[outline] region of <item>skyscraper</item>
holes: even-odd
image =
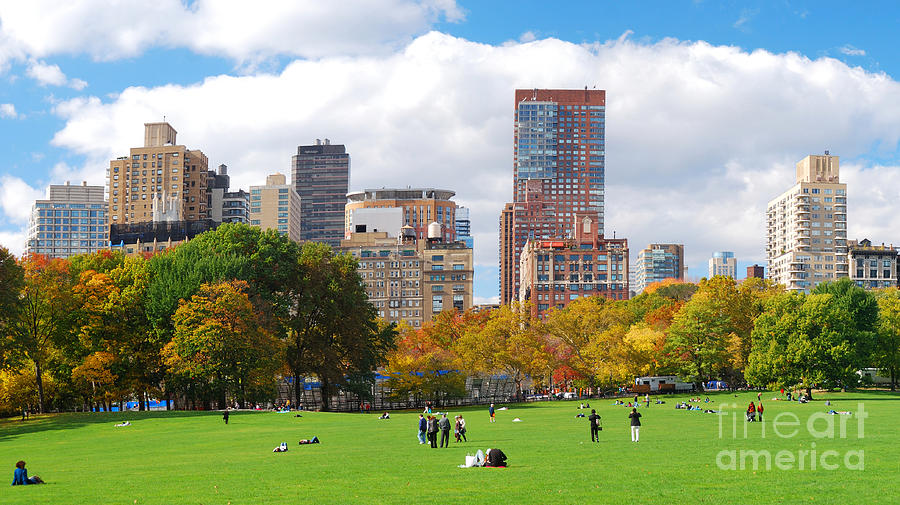
[[[839,182],[839,156],[831,156],[826,150],[825,155],[809,155],[796,164],[796,182],[792,187],[770,202],[767,208],[767,269],[769,277],[789,290],[808,291],[820,283],[848,276],[847,243],[846,185]]]
[[[183,145],[176,145],[176,131],[168,122],[155,123],[145,123],[145,142],[143,147],[130,148],[130,155],[110,161],[108,173],[108,184],[110,224],[140,223],[154,221],[198,221],[209,219],[207,187],[208,177],[208,159],[200,150],[189,150]]]
[[[737,261],[733,252],[727,251],[721,251],[717,252],[714,252],[708,263],[708,279],[718,275],[719,276],[731,277],[733,279],[737,279]]]
[[[635,292],[639,294],[648,286],[653,283],[668,279],[684,280],[685,269],[684,260],[684,246],[680,244],[650,244],[639,252],[636,260]]]
[[[602,237],[604,230],[605,124],[605,90],[579,90],[521,89],[515,91],[514,126],[514,163],[513,214],[514,246],[510,257],[501,257],[501,278],[513,278],[511,289],[505,289],[501,280],[501,303],[506,303],[515,298],[520,288],[520,256],[525,243],[530,239],[566,238],[574,236],[576,212],[588,212],[597,216],[596,233]],[[513,268],[512,274],[502,271],[505,268]]]
[[[474,247],[474,240],[471,234],[470,210],[466,207],[456,207],[455,227],[456,239],[463,242],[471,249]]]
[[[335,248],[339,247],[344,234],[344,213],[349,184],[350,157],[343,145],[332,145],[329,139],[322,141],[317,139],[315,145],[299,146],[297,154],[292,157],[293,185],[301,201],[300,232],[300,240],[326,243]]]
[[[64,185],[50,185],[46,199],[36,201],[33,207],[24,254],[37,253],[53,258],[67,258],[77,254],[92,253],[109,246],[108,232],[107,207],[103,186],[88,186],[85,181],[79,186],[72,186],[68,182]]]

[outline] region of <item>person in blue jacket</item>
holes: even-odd
[[[419,414],[418,429],[418,438],[419,444],[425,444],[426,440],[427,420],[425,419],[423,414]]]
[[[25,466],[26,462],[21,460],[16,463],[16,467],[14,471],[14,476],[12,486],[19,485],[40,484],[44,482],[40,477],[36,476],[29,478]]]

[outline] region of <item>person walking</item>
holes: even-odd
[[[423,414],[419,414],[418,427],[418,433],[417,437],[420,445],[426,444],[426,438],[427,422]]]
[[[229,419],[230,413],[228,408],[226,408],[223,414],[223,419],[225,424],[227,425],[229,421]]]
[[[495,410],[494,405],[492,402],[489,407],[490,422],[493,423],[495,422]]]
[[[450,441],[450,434],[451,424],[445,412],[439,422],[439,426],[441,431],[441,435],[440,448],[449,447]]]
[[[641,414],[637,412],[636,408],[633,408],[631,413],[629,415],[631,427],[631,434],[632,442],[639,442],[639,431],[641,426],[641,422],[640,420]]]
[[[758,392],[757,396],[758,398],[758,402],[761,402],[761,392]]]
[[[650,400],[649,393],[645,394],[645,402],[647,407],[651,406],[650,405]]]
[[[437,440],[438,424],[437,419],[433,416],[429,415],[427,421],[427,433],[428,439],[430,443],[431,448],[437,448]]]
[[[599,430],[600,416],[596,414],[595,409],[591,409],[591,415],[587,417],[590,422],[591,440],[593,442],[599,442]]]
[[[460,425],[460,417],[458,414],[454,419],[454,434],[455,440],[457,443],[461,442]]]
[[[763,416],[764,408],[762,403],[760,402],[756,408],[758,421],[761,422],[763,421]]]
[[[459,433],[461,437],[464,442],[467,442],[466,435],[466,423],[464,417],[461,415],[459,415]]]

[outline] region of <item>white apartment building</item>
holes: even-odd
[[[52,258],[67,258],[74,255],[92,253],[109,247],[109,226],[107,212],[107,201],[104,194],[105,190],[104,186],[88,186],[85,181],[80,185],[70,185],[67,181],[66,185],[50,185],[46,199],[36,201],[33,207],[26,241],[25,254],[35,253],[45,255]]]
[[[808,292],[818,284],[848,276],[847,243],[846,184],[839,182],[839,156],[831,156],[827,151],[824,155],[809,155],[796,164],[796,184],[769,203],[767,209],[767,257],[769,278],[791,290]]]

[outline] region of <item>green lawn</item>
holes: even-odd
[[[604,399],[590,402],[603,418],[602,443],[591,445],[587,419],[576,417],[578,401],[517,405],[498,412],[496,424],[489,424],[486,408],[461,410],[467,419],[469,442],[441,450],[419,445],[416,439],[416,413],[392,413],[392,420],[378,421],[375,414],[304,413],[302,418],[268,412],[232,414],[229,426],[224,425],[220,413],[183,413],[69,414],[36,419],[0,421],[0,461],[10,483],[15,461],[25,459],[30,475],[39,475],[49,483],[42,486],[0,487],[0,504],[168,504],[411,503],[415,502],[517,504],[540,503],[715,503],[754,504],[814,502],[847,504],[895,503],[900,467],[900,396],[874,392],[824,395],[807,405],[770,400],[775,394],[765,393],[766,422],[747,425],[740,417],[734,439],[730,415],[723,418],[723,439],[719,435],[719,416],[674,409],[675,398],[665,398],[666,404],[644,408],[640,443],[630,443],[627,409]],[[832,449],[841,453],[825,462],[841,464],[839,470],[809,469],[808,454],[805,469],[769,469],[721,470],[716,463],[720,451],[765,450],[810,451],[814,442],[817,455]],[[868,415],[863,438],[859,438],[855,415],[846,422],[846,438],[814,438],[804,427],[811,414],[832,409],[856,411],[861,401]],[[459,469],[466,453],[497,446],[509,456],[509,469]],[[773,433],[772,420],[782,412],[795,412],[802,424],[798,435],[784,439]],[[737,402],[739,415],[756,394],[714,394],[704,408]],[[864,471],[843,468],[843,456],[849,451],[864,451]],[[317,435],[323,443],[298,447],[297,440]],[[828,416],[814,425],[821,431],[831,419],[839,426],[840,416]],[[287,453],[271,453],[271,449],[284,440],[290,445]],[[131,420],[130,428],[113,428],[121,420]]]

